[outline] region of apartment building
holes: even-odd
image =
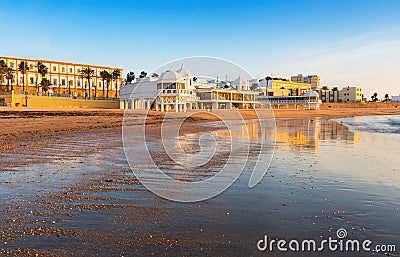
[[[357,86],[352,87],[348,86],[343,88],[339,91],[339,102],[362,102],[363,100],[363,95],[361,87],[355,87]]]
[[[299,75],[291,76],[291,81],[293,82],[302,83],[311,84],[311,88],[314,90],[318,89],[320,86],[320,76],[318,75],[308,75],[304,76],[301,74],[297,74]]]

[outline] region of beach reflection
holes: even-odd
[[[351,131],[345,126],[335,121],[317,118],[310,118],[308,119],[277,119],[276,121],[270,120],[262,120],[258,121],[254,120],[246,121],[245,125],[236,126],[233,130],[229,131],[223,130],[218,130],[211,133],[215,136],[220,137],[244,138],[248,137],[255,140],[259,139],[274,140],[278,143],[278,148],[281,142],[287,144],[295,148],[301,148],[310,149],[317,151],[318,149],[319,141],[339,142],[356,145],[360,144],[361,137],[361,133]],[[267,128],[262,134],[259,123],[263,123]],[[273,127],[273,122],[275,122],[276,128]]]
[[[295,148],[306,148],[314,150],[316,152],[319,146],[319,142],[338,142],[356,145],[360,143],[361,135],[360,133],[351,131],[345,126],[331,120],[315,118],[309,119],[283,119],[277,120],[276,124],[277,126],[276,141],[282,143],[286,143]]]

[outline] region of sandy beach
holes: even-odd
[[[260,255],[255,247],[256,239],[262,238],[265,232],[274,237],[317,237],[333,233],[336,228],[344,225],[355,236],[376,238],[383,235],[361,215],[371,208],[381,207],[383,211],[372,214],[377,217],[386,211],[385,220],[394,221],[398,215],[398,194],[394,193],[389,197],[381,196],[381,189],[372,190],[364,197],[363,192],[370,187],[366,181],[366,177],[375,175],[364,165],[355,167],[343,167],[338,170],[328,163],[341,160],[345,163],[357,162],[358,158],[352,159],[348,157],[357,154],[357,148],[371,138],[350,131],[344,126],[329,119],[341,117],[400,114],[400,110],[396,108],[371,108],[327,109],[316,111],[292,110],[275,110],[272,117],[270,111],[255,112],[250,110],[239,111],[243,118],[248,119],[277,117],[277,151],[270,170],[260,185],[251,190],[247,188],[248,173],[219,197],[196,203],[175,203],[156,196],[143,187],[131,172],[122,148],[121,130],[124,110],[43,109],[1,108],[0,114],[3,126],[0,131],[0,197],[0,253],[12,256],[83,256],[91,255],[112,256],[154,255],[159,256],[194,255],[201,256],[220,255]],[[205,112],[193,115],[183,126],[182,140],[190,145],[193,136],[214,128],[201,125],[221,119],[228,120],[235,118],[229,111],[216,111],[212,113]],[[146,119],[149,135],[155,137],[164,115],[156,112],[150,112]],[[387,192],[396,192],[399,186],[397,171],[392,174],[376,179],[388,187]],[[145,112],[134,112],[129,114],[140,125],[145,116]],[[384,226],[389,241],[399,235],[388,227]],[[199,171],[186,178],[208,176],[208,170]],[[173,123],[182,113],[172,113],[167,122]],[[354,170],[366,170],[364,174],[354,172],[350,178],[345,171]],[[347,203],[340,202],[346,192],[352,192]],[[374,152],[367,152],[359,157],[365,159]],[[381,221],[373,219],[377,227],[382,225]],[[282,256],[275,252],[272,256]]]

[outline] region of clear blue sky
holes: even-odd
[[[177,1],[26,1],[0,0],[0,55],[47,59],[123,67],[125,72],[133,69],[137,75],[142,70],[150,71],[167,62],[189,56],[214,56],[232,61],[240,65],[257,77],[269,75],[284,77],[299,73],[321,75],[322,84],[334,86],[361,85],[368,96],[376,90],[381,98],[384,93],[395,95],[400,94],[400,82],[397,77],[400,72],[400,0],[371,0],[258,1]]]

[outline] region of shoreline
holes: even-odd
[[[18,145],[25,140],[31,141],[40,140],[50,135],[62,135],[74,133],[86,133],[102,131],[106,131],[121,132],[124,118],[125,110],[95,109],[73,109],[55,108],[51,109],[45,108],[18,108],[0,107],[0,118],[4,125],[0,131],[0,153],[10,148],[10,144]],[[400,115],[400,109],[394,108],[340,108],[338,109],[306,110],[270,110],[266,109],[248,110],[239,110],[239,112],[227,110],[179,113],[172,112],[164,113],[153,111],[148,112],[147,117],[146,116],[147,111],[134,111],[128,110],[129,117],[138,121],[138,124],[142,124],[145,117],[146,117],[146,124],[150,125],[156,129],[166,116],[168,121],[191,116],[186,121],[193,124],[222,120],[269,118],[281,119],[296,118],[319,118],[328,119],[358,116],[385,115]]]

